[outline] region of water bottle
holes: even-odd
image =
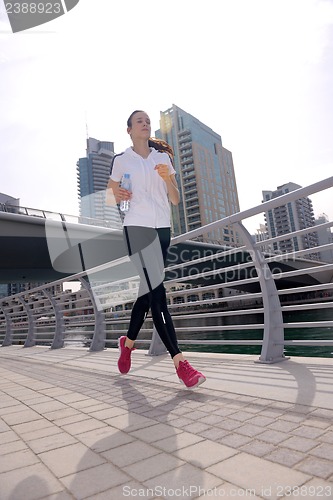
[[[130,174],[125,173],[122,180],[121,185],[122,188],[127,190],[130,191],[132,190],[131,180],[130,178]],[[122,200],[120,203],[120,210],[124,213],[128,212],[130,205],[130,200]]]

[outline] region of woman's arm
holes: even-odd
[[[175,176],[175,174],[172,174],[169,178],[165,180],[167,186],[168,194],[169,199],[173,205],[178,205],[180,201],[180,195],[177,183]]]
[[[165,182],[167,187],[168,196],[170,201],[173,205],[178,205],[180,201],[180,196],[175,175],[176,174],[169,174],[169,169],[168,165],[164,164],[159,164],[155,166],[155,169]]]

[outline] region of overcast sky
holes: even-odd
[[[76,161],[85,154],[87,129],[91,137],[114,142],[116,153],[131,145],[126,130],[126,119],[134,109],[145,109],[151,117],[153,130],[159,129],[159,113],[176,104],[221,135],[223,146],[232,151],[241,210],[261,204],[263,190],[274,190],[279,185],[292,181],[304,186],[331,176],[333,169],[333,0],[170,0],[166,2],[127,0],[83,0],[67,14],[40,27],[12,35],[2,0],[0,1],[0,191],[21,199],[21,205],[70,214],[78,214],[76,174]],[[333,218],[332,193],[313,197],[315,216],[323,212]]]

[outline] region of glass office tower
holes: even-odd
[[[106,206],[105,201],[105,191],[109,179],[111,163],[114,156],[114,143],[105,141],[99,141],[93,138],[87,138],[87,156],[79,159],[77,163],[77,175],[78,191],[80,210],[80,217],[87,218],[110,221],[112,227],[116,227],[120,226],[120,221],[118,211],[115,207]]]
[[[174,165],[181,196],[181,203],[176,207],[172,206],[172,222],[173,234],[176,235],[187,232],[230,215],[239,211],[239,203],[233,163],[232,153],[223,147],[221,137],[210,128],[188,113],[173,104],[168,110],[160,113],[160,129],[155,132],[156,137],[166,140],[173,148],[175,155]],[[203,235],[202,240],[208,242],[217,242],[233,246],[238,245],[238,236],[233,227],[229,226]]]

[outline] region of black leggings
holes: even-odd
[[[161,339],[172,358],[181,352],[179,348],[173,322],[167,307],[166,292],[163,284],[164,274],[164,269],[168,248],[170,244],[170,228],[149,228],[137,226],[124,226],[124,236],[130,258],[137,269],[140,277],[140,284],[138,297],[133,307],[129,326],[127,336],[131,340],[135,341],[150,309],[156,329]]]

